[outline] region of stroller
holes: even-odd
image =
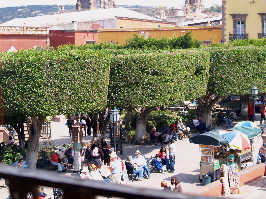
[[[161,161],[159,159],[158,161],[158,156],[157,154],[154,158],[150,157],[152,158],[148,159],[147,164],[149,168],[150,172],[155,173],[162,173],[163,171],[163,165]]]

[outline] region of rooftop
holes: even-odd
[[[130,18],[144,20],[148,20],[161,21],[159,20],[154,18],[135,11],[129,10],[125,8],[110,8],[108,9],[102,9],[74,12],[70,12],[58,14],[38,16],[34,17],[24,18],[17,18],[9,21],[2,24],[0,24],[2,26],[20,26],[43,27],[49,27],[54,26],[60,24],[68,24],[74,21],[80,22],[93,21],[109,19],[114,19],[120,17],[126,18]]]

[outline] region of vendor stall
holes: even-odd
[[[251,152],[249,151],[248,150],[246,155],[243,150],[242,154],[241,154],[243,158],[241,159],[245,159],[247,160],[245,161],[246,163],[248,158],[250,160],[247,162],[253,162],[251,163],[253,164],[249,163],[249,166],[251,166],[257,163],[257,160],[259,151],[263,144],[262,135],[261,137],[262,132],[260,128],[256,126],[256,124],[252,122],[248,121],[244,121],[236,124],[232,130],[235,131],[235,130],[239,131],[247,136],[250,141],[251,147]],[[243,166],[244,169],[246,167],[244,166]],[[242,166],[240,167],[242,168]]]
[[[219,172],[221,163],[225,161],[220,157],[223,157],[222,153],[224,153],[228,144],[228,143],[225,139],[221,137],[221,133],[218,131],[212,131],[205,133],[195,136],[190,139],[190,142],[197,144],[199,144],[200,148],[201,157],[200,166],[200,173],[199,180],[202,181],[204,176],[210,176],[213,181],[219,178]]]

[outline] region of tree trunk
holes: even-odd
[[[244,96],[240,96],[241,110],[240,115],[245,119],[247,118],[248,114],[248,107],[249,99],[249,95],[242,95]]]
[[[207,128],[211,128],[212,126],[212,114],[211,110],[205,109],[205,111],[201,112],[201,116],[200,119],[205,122]]]
[[[28,145],[26,151],[26,160],[29,168],[36,168],[37,159],[38,159],[39,146],[39,142],[41,131],[42,124],[44,123],[45,118],[43,117],[32,117],[31,120],[31,126],[29,134]]]
[[[146,118],[142,115],[141,115],[137,118],[136,123],[136,128],[135,135],[136,135],[135,139],[137,144],[143,143],[141,142],[143,141],[146,131]]]

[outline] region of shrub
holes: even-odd
[[[135,35],[134,38],[131,39],[127,41],[127,45],[126,43],[123,47],[129,49],[154,49],[152,50],[159,49],[165,50],[168,49],[180,49],[195,48],[199,48],[200,46],[200,42],[196,40],[193,40],[190,33],[186,33],[184,36],[169,38],[158,39],[152,38],[145,39],[145,38]]]

